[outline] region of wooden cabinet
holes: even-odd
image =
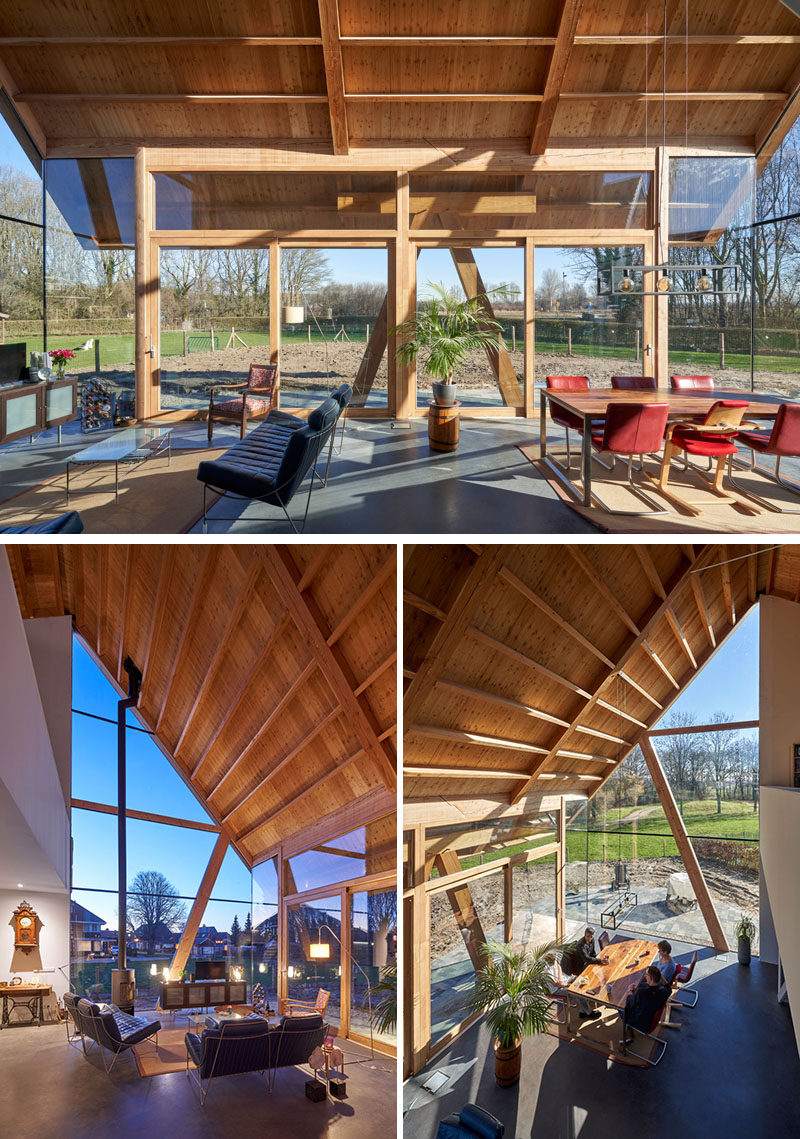
[[[198,982],[168,981],[161,984],[160,1006],[164,1011],[188,1008],[206,1008],[247,1003],[247,983],[243,981],[210,980]]]
[[[33,435],[51,427],[59,427],[77,417],[77,376],[49,382],[9,384],[0,388],[0,445]]]

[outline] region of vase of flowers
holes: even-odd
[[[71,359],[75,358],[75,352],[71,350],[54,350],[50,352],[50,356],[55,372],[56,378],[60,380],[64,378],[67,362]]]

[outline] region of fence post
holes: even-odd
[[[97,336],[94,340],[95,373],[100,373],[100,340]]]
[[[720,331],[719,338],[720,369],[725,367],[725,340],[724,333]]]
[[[370,327],[368,323],[366,324],[365,337],[365,342],[369,343],[369,339]]]
[[[214,335],[215,337],[214,328],[212,324],[210,327],[210,349],[213,353],[215,350]]]
[[[666,839],[662,837],[662,857],[666,857]]]
[[[311,332],[310,323],[308,323],[307,326],[307,337],[308,343],[311,343]]]
[[[572,357],[573,353],[572,352],[572,330],[569,326],[567,330],[568,336],[568,356]]]
[[[183,355],[185,358],[188,354],[188,334],[185,328],[183,331]]]
[[[512,351],[516,352],[516,333],[515,324],[512,323],[511,328]]]
[[[602,861],[604,865],[607,860],[607,844],[605,836],[602,841]]]
[[[635,329],[635,362],[640,362],[640,333],[639,329]]]

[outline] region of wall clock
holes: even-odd
[[[38,936],[39,924],[38,915],[27,902],[23,901],[13,913],[12,922],[14,927],[15,947],[27,952],[38,946]]]

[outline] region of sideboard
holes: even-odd
[[[18,382],[0,386],[0,445],[40,432],[52,427],[58,427],[60,443],[62,425],[77,418],[77,375],[61,379],[32,383]]]

